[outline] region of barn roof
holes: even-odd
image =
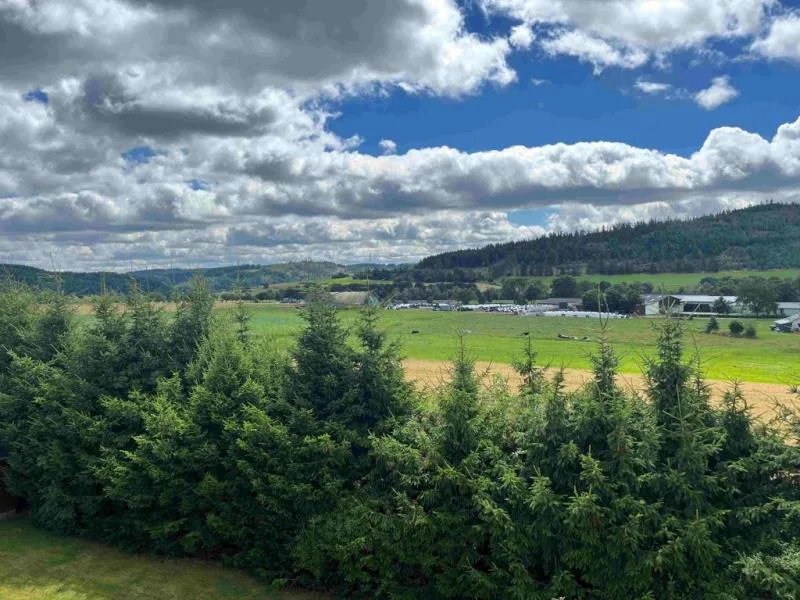
[[[800,302],[778,302],[777,304],[779,309],[796,309],[800,310]]]
[[[737,300],[736,296],[703,295],[694,295],[678,294],[669,296],[683,303],[700,304],[712,304],[721,297],[729,304],[734,304]]]

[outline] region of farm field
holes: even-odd
[[[519,354],[527,331],[532,339],[541,364],[574,369],[589,369],[591,365],[589,354],[594,351],[601,324],[595,319],[525,317],[497,314],[458,312],[447,313],[418,310],[397,311],[387,310],[382,314],[381,323],[390,335],[401,342],[404,356],[410,359],[438,361],[452,359],[457,347],[459,333],[463,333],[470,353],[476,360],[495,363],[508,364]],[[687,348],[698,347],[706,375],[711,379],[726,381],[735,380],[785,385],[796,383],[800,377],[800,335],[777,334],[768,330],[773,320],[746,320],[756,326],[758,339],[733,338],[722,334],[706,335],[703,331],[707,319],[685,321]],[[657,320],[649,319],[610,320],[608,327],[608,336],[619,356],[621,372],[640,373],[643,359],[655,350]],[[254,332],[270,334],[278,344],[289,344],[302,324],[298,309],[275,305],[252,305],[251,326]],[[343,310],[341,314],[346,325],[353,324],[359,312],[355,310]],[[719,319],[721,331],[727,331],[729,319]],[[581,338],[580,341],[558,339],[559,334]]]
[[[311,600],[322,596],[298,592],[271,593],[266,585],[238,571],[199,561],[176,559],[164,559],[150,556],[126,554],[104,545],[59,535],[39,529],[25,519],[16,518],[0,522],[0,597],[4,600],[213,600],[267,600]]]
[[[651,274],[647,273],[616,275],[590,274],[576,276],[576,279],[598,283],[605,281],[613,284],[622,283],[641,283],[648,282],[654,285],[654,292],[676,292],[682,288],[689,289],[698,286],[701,280],[708,277],[720,279],[725,277],[742,278],[753,276],[769,278],[774,277],[782,279],[794,279],[800,277],[800,269],[784,269],[780,270],[752,271],[748,270],[723,271],[704,273],[665,273]],[[549,284],[554,277],[526,277],[525,279]]]
[[[585,370],[591,368],[590,354],[594,351],[600,331],[600,322],[596,319],[541,317],[524,317],[494,313],[436,312],[425,310],[384,310],[381,316],[380,325],[401,344],[403,357],[414,360],[449,361],[457,350],[459,333],[463,333],[470,355],[477,361],[508,365],[519,354],[528,332],[542,365]],[[757,382],[785,386],[800,383],[800,335],[774,333],[769,331],[774,319],[745,319],[744,323],[755,325],[758,339],[736,338],[725,335],[730,319],[719,318],[720,333],[708,335],[703,332],[708,319],[684,320],[687,353],[697,347],[706,376],[712,380]],[[620,360],[620,372],[640,375],[644,359],[654,353],[659,319],[632,318],[608,321],[608,336]],[[256,334],[266,334],[283,347],[291,346],[302,325],[300,310],[289,305],[249,303],[251,330]],[[353,327],[358,317],[358,309],[341,309],[340,314],[346,327]],[[234,303],[217,303],[216,312],[220,318],[228,318]],[[88,319],[92,309],[91,304],[76,305],[76,311],[81,319]],[[559,334],[581,339],[577,340],[558,339]],[[164,311],[175,310],[172,304],[163,304]]]
[[[739,382],[739,386],[754,417],[768,419],[775,416],[776,402],[784,406],[798,406],[798,399],[786,385],[750,382]],[[421,390],[436,389],[451,378],[451,364],[445,361],[406,359],[403,364],[408,378]],[[523,381],[512,365],[500,363],[477,362],[474,369],[486,387],[493,385],[495,376],[503,378],[511,390],[519,389]],[[594,373],[585,369],[568,369],[559,369],[563,376],[564,390],[575,391],[592,382]],[[646,389],[646,379],[642,373],[620,373],[616,379],[620,388],[631,393],[640,393]],[[712,402],[720,403],[733,384],[729,381],[722,381],[707,379]],[[546,376],[551,378],[555,376],[557,369],[552,368],[547,371]]]

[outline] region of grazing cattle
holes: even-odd
[[[411,334],[419,334],[420,332],[420,331],[415,329],[411,331]]]

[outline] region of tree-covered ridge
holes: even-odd
[[[417,269],[432,272],[459,269],[479,270],[484,277],[493,278],[502,276],[551,275],[559,272],[612,274],[654,272],[711,272],[728,269],[760,269],[800,267],[800,205],[772,203],[684,221],[668,220],[634,224],[621,224],[595,232],[558,233],[532,240],[490,245],[483,248],[457,251],[429,257],[420,262]]]
[[[311,281],[332,277],[338,274],[357,274],[368,269],[371,265],[344,266],[331,262],[308,261],[268,265],[245,265],[190,269],[185,268],[140,270],[129,273],[105,272],[53,272],[24,265],[0,264],[0,277],[23,283],[32,288],[40,290],[51,290],[58,287],[68,295],[88,296],[99,295],[104,291],[128,295],[134,285],[144,293],[156,293],[169,298],[177,291],[182,292],[189,288],[192,277],[201,276],[207,281],[212,291],[218,292],[238,288],[255,289],[278,283]]]

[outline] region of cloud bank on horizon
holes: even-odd
[[[324,0],[0,0],[0,262],[17,262],[74,269],[183,265],[286,261],[309,257],[347,262],[409,262],[432,253],[629,220],[694,216],[767,200],[800,201],[800,95],[785,83],[796,79],[800,65],[800,12],[776,0],[348,0],[334,3]]]

